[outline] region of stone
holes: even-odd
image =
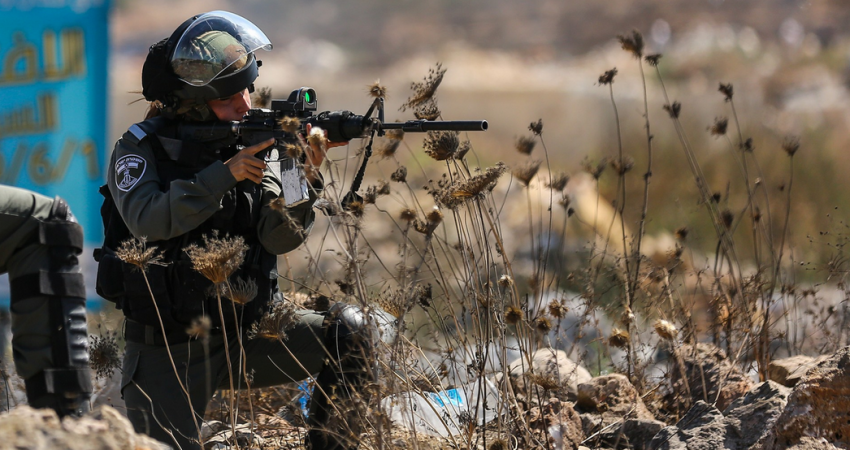
[[[599,414],[603,416],[603,422],[607,425],[623,418],[654,420],[654,416],[646,407],[638,392],[625,376],[621,374],[611,374],[594,378],[586,383],[582,383],[577,386],[577,400],[576,405],[579,412]]]
[[[735,401],[723,412],[704,402],[698,401],[675,426],[667,427],[654,436],[647,448],[669,450],[706,450],[711,449],[744,450],[752,448],[763,437],[785,408],[790,389],[773,382],[769,381],[760,384]]]
[[[711,404],[716,403],[716,407],[721,411],[726,409],[734,401],[750,391],[754,384],[752,380],[728,358],[724,351],[709,343],[699,343],[695,346],[691,345],[684,345],[676,350],[673,359],[673,366],[670,371],[671,383],[673,387],[672,398],[667,403],[673,403],[676,398],[686,398],[691,400],[685,406],[697,401],[701,401]],[[678,409],[671,406],[671,410]]]
[[[734,433],[739,436],[738,443],[738,448],[748,448],[754,445],[777,419],[785,407],[791,390],[772,381],[768,381],[759,384],[744,396],[734,401],[724,412],[726,422]]]
[[[609,429],[601,430],[594,439],[589,441],[595,448],[604,447],[619,450],[646,450],[654,436],[666,426],[663,422],[655,420],[639,419],[626,419],[625,421],[613,424]]]
[[[225,448],[230,448],[235,440],[240,448],[253,447],[260,447],[264,445],[265,440],[250,424],[244,423],[236,425],[235,430],[225,424],[225,427],[205,440],[204,447],[208,450],[220,447]]]
[[[653,450],[714,450],[718,449],[737,450],[740,448],[733,442],[727,444],[727,437],[730,433],[729,427],[720,411],[714,407],[702,401],[698,401],[676,425],[664,428],[651,440],[649,448]]]
[[[547,348],[542,348],[533,353],[530,368],[527,360],[521,357],[511,363],[508,370],[516,389],[520,392],[524,392],[527,378],[526,374],[532,372],[535,376],[550,378],[570,395],[575,395],[577,385],[584,382],[590,381],[592,377],[588,371],[568,358],[564,351]]]
[[[787,387],[792,387],[796,385],[809,369],[825,359],[825,357],[815,358],[803,355],[799,355],[793,357],[770,361],[768,368],[768,378],[773,381]]]
[[[556,448],[567,449],[573,449],[578,448],[584,438],[580,419],[578,414],[569,403],[561,402],[556,398],[551,398],[548,405],[548,412],[546,418],[547,430],[551,439]]]
[[[788,448],[788,450],[838,450],[838,448],[828,442],[823,438],[818,439],[809,437],[802,437],[800,442]]]
[[[554,396],[543,403],[542,407],[532,407],[525,414],[525,422],[531,429],[535,442],[525,442],[524,438],[520,439],[525,447],[537,446],[541,442],[548,442],[552,444],[552,448],[560,448],[566,450],[577,449],[584,439],[580,417],[569,402],[563,402]],[[519,437],[524,434],[518,428],[514,430],[514,435]],[[515,423],[515,427],[520,427],[520,423]]]
[[[116,410],[109,406],[102,406],[82,418],[67,417],[60,420],[54,411],[46,409],[34,409],[28,406],[19,406],[7,413],[0,415],[0,440],[3,448],[13,448],[17,450],[46,450],[60,448],[68,450],[165,450],[169,447],[147,436],[136,434],[130,422]]]
[[[784,450],[802,443],[804,437],[824,438],[827,442],[841,448],[850,448],[850,370],[850,347],[845,347],[808,370],[788,397],[786,406],[766,435],[761,439],[756,447],[762,450]],[[803,445],[815,445],[810,440]]]

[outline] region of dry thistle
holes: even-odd
[[[568,211],[568,215],[572,215],[572,208],[570,208],[571,201],[570,197],[566,195],[562,195],[562,197],[558,200],[558,204],[563,208]]]
[[[407,181],[407,170],[405,166],[400,166],[391,174],[390,179],[395,182],[404,183]]]
[[[424,141],[423,145],[427,154],[434,159],[440,161],[446,160],[452,158],[458,149],[460,143],[457,132],[449,131],[429,131]]]
[[[137,269],[146,272],[149,264],[160,265],[166,265],[162,260],[162,254],[157,252],[157,247],[153,247],[147,248],[146,243],[146,237],[140,238],[130,238],[122,242],[119,248],[116,252],[116,256],[124,262],[136,266]]]
[[[652,54],[647,56],[646,55],[645,60],[649,65],[653,67],[657,67],[659,63],[659,62],[663,55],[661,54]]]
[[[595,180],[599,180],[599,179],[608,165],[609,161],[608,157],[603,157],[595,167],[587,160],[583,161],[583,166],[584,170],[592,175]]]
[[[545,316],[539,316],[534,322],[534,326],[539,333],[543,334],[548,334],[552,327],[551,321]]]
[[[542,135],[543,128],[543,124],[542,117],[535,122],[531,122],[529,126],[529,130],[535,135],[538,136]]]
[[[368,86],[368,94],[372,97],[377,98],[381,98],[386,97],[387,91],[386,86],[382,85],[379,79],[373,83]]]
[[[734,93],[733,85],[730,83],[731,84],[726,84],[720,83],[719,86],[719,92],[720,92],[724,95],[726,103],[732,100]]]
[[[399,147],[401,142],[400,140],[389,139],[384,141],[381,145],[376,151],[376,155],[384,159],[394,156],[397,151]]]
[[[433,297],[432,286],[430,283],[424,286],[418,284],[414,291],[414,296],[419,304],[424,308],[431,306],[431,301]]]
[[[363,199],[363,203],[368,204],[375,204],[377,199],[377,191],[376,186],[369,186],[366,191],[362,197]]]
[[[612,329],[612,333],[608,340],[609,345],[619,348],[625,348],[629,345],[630,339],[630,334],[626,331],[615,327]]]
[[[522,320],[524,316],[523,311],[519,307],[515,306],[507,306],[505,314],[505,319],[508,324],[514,325],[518,323]]]
[[[324,132],[317,128],[313,128],[310,134],[307,139],[308,142],[312,147],[321,149],[322,151],[327,150],[328,146],[328,139]]]
[[[548,305],[548,309],[549,313],[553,318],[558,319],[563,319],[568,311],[568,308],[559,301],[553,299]]]
[[[426,218],[429,223],[434,226],[442,222],[443,218],[443,214],[437,206],[434,206],[432,210],[426,214]]]
[[[634,160],[631,156],[625,155],[620,158],[611,158],[611,166],[619,175],[623,175],[632,169],[634,164]]]
[[[273,210],[279,213],[283,214],[287,214],[287,209],[285,200],[282,196],[274,199],[269,202],[269,207]]]
[[[498,180],[507,169],[503,162],[499,162],[496,166],[486,169],[483,174],[477,175],[465,181],[455,183],[447,188],[434,193],[436,201],[449,209],[454,209],[468,199],[481,195],[486,192],[490,192],[495,186]]]
[[[377,197],[390,194],[389,183],[384,180],[379,180],[378,185],[369,186],[366,191],[363,197],[364,203],[369,204],[375,204]]]
[[[516,139],[515,144],[515,148],[519,153],[527,155],[531,154],[535,146],[536,141],[533,137],[527,136],[521,136]]]
[[[346,211],[356,218],[362,218],[365,212],[365,206],[364,202],[360,201],[352,201],[346,205]]]
[[[613,83],[614,78],[618,72],[616,68],[612,68],[612,69],[605,72],[598,78],[598,83],[601,85],[609,85]]]
[[[462,142],[461,142],[455,154],[454,159],[459,160],[463,160],[471,148],[471,143],[467,140]]]
[[[725,135],[727,131],[728,123],[728,119],[725,117],[719,117],[715,119],[714,124],[708,128],[711,134],[711,135],[719,137]]]
[[[742,146],[744,151],[752,153],[754,150],[754,143],[752,138],[748,138],[741,144]]]
[[[400,219],[404,221],[409,223],[414,221],[418,218],[417,217],[416,211],[410,208],[406,208],[401,211],[400,215]]]
[[[300,120],[296,117],[285,116],[280,119],[278,123],[283,130],[288,133],[293,134],[297,133],[301,125]]]
[[[240,278],[234,283],[230,283],[230,287],[224,289],[223,296],[235,303],[240,305],[244,305],[250,302],[256,297],[258,288],[253,279],[244,280]]]
[[[527,187],[531,181],[537,173],[540,167],[541,163],[540,161],[529,161],[517,168],[512,171],[513,176],[519,180],[521,184]]]
[[[753,211],[752,213],[753,221],[758,223],[761,219],[761,212],[759,206],[755,206]]]
[[[676,327],[671,323],[665,320],[659,320],[654,324],[654,328],[657,334],[662,338],[668,340],[672,340],[676,338],[678,331]]]
[[[513,280],[510,276],[506,275],[502,275],[497,282],[499,286],[503,288],[507,288],[513,285]]]
[[[789,156],[793,157],[799,149],[800,145],[800,141],[798,137],[793,137],[788,137],[783,140],[782,148]]]
[[[211,318],[210,320],[209,316],[204,315],[193,319],[191,324],[186,330],[187,335],[193,338],[198,339],[206,339],[209,335],[212,325]]]
[[[303,148],[299,145],[295,145],[291,143],[285,143],[283,147],[284,152],[288,158],[295,160],[300,160],[304,152]]]
[[[277,301],[273,303],[269,312],[261,317],[259,321],[252,324],[248,334],[248,339],[261,338],[271,340],[285,340],[287,337],[285,331],[294,327],[297,323],[297,315],[295,310],[291,303],[287,301]]]
[[[719,204],[722,198],[722,194],[719,192],[714,192],[711,197],[711,201],[716,204]]]
[[[389,195],[391,192],[389,184],[386,180],[379,180],[377,186],[377,194],[380,196]]]
[[[396,318],[402,317],[409,309],[409,307],[406,303],[403,293],[397,290],[393,290],[383,295],[380,295],[376,300],[376,304],[382,309],[391,315]]]
[[[422,82],[415,82],[411,83],[411,88],[414,92],[400,108],[401,111],[405,111],[409,108],[414,108],[418,105],[433,98],[442,80],[446,70],[442,68],[442,64],[438,62],[435,68],[430,68],[429,73]]]
[[[192,262],[193,268],[215,284],[219,284],[225,282],[243,262],[248,248],[242,236],[218,238],[217,231],[211,236],[203,235],[203,247],[193,243],[184,250]]]
[[[559,390],[560,386],[556,377],[552,374],[536,374],[528,372],[529,373],[524,374],[531,383],[539,386],[545,390],[554,391]]]
[[[728,209],[724,209],[721,213],[721,219],[726,229],[729,230],[731,229],[734,219],[734,213]]]
[[[436,120],[441,116],[441,112],[436,103],[433,99],[430,100],[415,107],[414,111],[414,115],[417,119],[421,120],[425,120],[432,121]]]
[[[672,106],[668,104],[663,106],[663,109],[668,112],[671,118],[675,119],[679,118],[681,111],[681,104],[678,102],[673,102]]]
[[[536,273],[535,273],[530,276],[529,277],[527,281],[529,289],[533,292],[537,293],[539,288],[540,288],[541,281],[540,276]]]
[[[557,192],[563,191],[569,181],[570,177],[565,173],[561,172],[553,177],[546,185],[550,189]]]
[[[643,38],[640,32],[633,30],[630,36],[628,35],[618,35],[617,38],[621,45],[623,50],[630,52],[636,58],[639,60],[643,57],[644,43]]]
[[[686,227],[679,227],[675,232],[675,236],[677,240],[681,241],[685,241],[688,235],[689,231],[690,230]]]
[[[309,309],[320,312],[328,311],[331,303],[330,298],[324,295],[317,295],[311,296],[308,300],[304,302],[304,306]]]
[[[404,137],[404,131],[400,129],[389,129],[391,130],[386,130],[385,133],[384,137],[391,140],[401,141]]]
[[[254,92],[251,96],[252,105],[256,108],[268,108],[269,104],[272,97],[271,89],[268,87],[262,87]]]
[[[106,379],[110,377],[115,370],[121,367],[121,357],[117,340],[117,332],[112,331],[108,331],[100,336],[90,336],[90,366],[96,373],[96,378]]]

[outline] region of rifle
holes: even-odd
[[[362,197],[356,193],[360,187],[367,163],[372,153],[372,145],[375,136],[383,136],[387,130],[401,130],[405,132],[450,131],[487,131],[488,121],[440,121],[414,120],[386,123],[384,119],[384,97],[377,97],[364,115],[357,115],[350,111],[327,111],[314,114],[318,107],[318,98],[315,90],[307,86],[292,91],[286,100],[272,100],[270,109],[255,108],[249,110],[240,122],[217,122],[210,124],[184,124],[180,126],[179,135],[183,139],[210,145],[225,146],[236,144],[249,146],[274,138],[274,145],[256,155],[268,161],[281,161],[282,171],[289,170],[297,166],[286,154],[283,147],[299,138],[294,132],[285,130],[282,122],[287,118],[298,119],[299,126],[297,133],[305,133],[308,124],[326,131],[329,142],[344,142],[357,138],[369,138],[363,160],[349,192],[342,200],[343,208],[355,201],[362,201]],[[306,183],[301,189],[306,195]]]

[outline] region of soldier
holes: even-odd
[[[179,133],[180,124],[240,120],[251,107],[250,93],[260,65],[255,52],[272,49],[269,40],[252,22],[229,12],[214,11],[187,19],[172,35],[151,47],[142,72],[143,95],[152,104],[145,121],[132,125],[115,146],[108,171],[108,189],[103,209],[106,240],[99,258],[98,292],[115,303],[125,314],[126,349],[123,365],[122,391],[134,429],[184,449],[201,449],[197,429],[215,389],[229,388],[229,377],[241,377],[240,363],[228,367],[227,357],[240,362],[240,349],[236,334],[245,332],[275,301],[285,301],[277,287],[276,257],[302,245],[314,222],[313,205],[324,184],[317,169],[325,158],[321,149],[304,145],[306,177],[310,185],[310,200],[288,208],[285,215],[271,208],[270,203],[281,196],[281,179],[264,160],[253,156],[273,144],[271,140],[244,148],[184,138]],[[252,387],[264,387],[304,379],[319,372],[310,413],[308,443],[312,449],[351,449],[352,426],[337,418],[332,422],[333,408],[324,391],[341,399],[367,380],[364,360],[369,347],[357,345],[359,336],[369,338],[362,312],[354,306],[335,305],[328,314],[299,309],[295,328],[286,331],[286,343],[244,339],[245,360]],[[242,237],[249,247],[244,262],[230,281],[251,279],[257,286],[256,298],[238,307],[237,318],[226,304],[222,321],[211,282],[194,272],[184,249],[191,244],[203,245],[203,239],[213,235]],[[166,265],[151,266],[144,275],[116,257],[114,251],[129,236],[144,237],[161,252]],[[187,334],[187,328],[203,315],[213,322],[206,342]],[[172,358],[182,376],[178,380],[171,365]],[[237,332],[235,322],[244,324]]]
[[[59,197],[53,199],[23,189],[0,185],[0,273],[8,273],[10,278],[13,358],[17,372],[25,381],[27,400],[32,407],[54,409],[60,417],[81,415],[90,409],[89,401],[92,391],[87,343],[85,288],[77,257],[83,249],[83,232],[65,201]]]

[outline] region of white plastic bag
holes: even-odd
[[[485,378],[483,382],[475,381],[465,386],[436,393],[428,393],[406,392],[386,397],[382,401],[382,405],[394,422],[405,427],[436,436],[446,437],[459,434],[474,420],[477,425],[484,425],[502,414],[504,409],[498,390],[493,383]]]

